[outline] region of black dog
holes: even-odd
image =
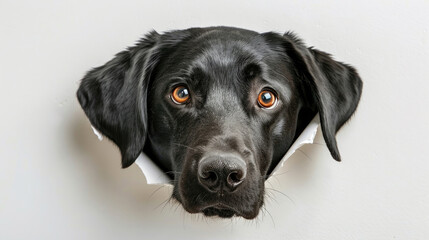
[[[134,46],[118,54],[104,65],[88,72],[82,81],[77,94],[78,99],[92,125],[113,141],[120,149],[122,156],[122,165],[125,169],[133,163],[141,151],[145,152],[171,176],[174,181],[173,197],[179,201],[189,213],[203,212],[206,216],[216,215],[223,217],[241,216],[248,219],[256,217],[263,202],[264,192],[264,181],[304,128],[315,115],[319,112],[324,139],[334,159],[340,161],[335,135],[338,130],[350,117],[357,107],[362,92],[362,83],[354,67],[335,61],[326,53],[307,47],[292,33],[281,35],[271,32],[261,34],[247,30],[225,27],[211,27],[173,31],[162,34],[151,32]]]

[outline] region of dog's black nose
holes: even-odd
[[[244,180],[246,176],[247,172],[246,168],[246,164],[243,160],[238,157],[231,155],[224,154],[224,155],[219,154],[214,156],[209,156],[202,159],[201,160],[198,167],[198,179],[201,184],[209,190],[214,192],[218,192],[223,189],[226,191],[234,191]]]

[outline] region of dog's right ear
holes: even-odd
[[[352,66],[336,61],[327,53],[312,48],[308,48],[292,33],[288,32],[283,35],[284,40],[283,45],[287,54],[295,66],[299,80],[303,86],[307,86],[314,102],[312,105],[317,107],[319,113],[322,131],[327,146],[333,158],[338,161],[342,160],[337,146],[337,142],[335,136],[337,132],[356,110],[361,96],[363,83],[358,73]]]
[[[77,97],[82,108],[92,124],[95,128],[114,142],[119,147],[122,157],[122,167],[125,168],[130,166],[136,159],[142,150],[146,139],[147,123],[147,95],[151,72],[159,60],[160,51],[158,47],[161,35],[154,31],[147,35],[134,46],[129,48],[125,51],[119,53],[111,60],[104,65],[93,69],[86,74],[82,80],[79,88],[77,92]]]

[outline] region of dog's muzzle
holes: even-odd
[[[228,218],[238,213],[230,206],[223,202],[222,199],[232,194],[239,189],[246,180],[247,172],[247,166],[245,161],[240,156],[227,153],[216,153],[203,157],[199,162],[197,175],[199,184],[203,186],[206,190],[216,196],[218,200],[214,203],[204,206],[202,211],[205,216],[216,216]]]

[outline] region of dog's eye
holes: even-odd
[[[179,86],[175,88],[171,94],[171,98],[174,103],[178,104],[182,104],[186,103],[189,99],[190,97],[189,90],[184,86]]]
[[[277,100],[276,94],[269,90],[264,90],[260,92],[258,96],[258,103],[260,107],[269,109],[275,107]]]

